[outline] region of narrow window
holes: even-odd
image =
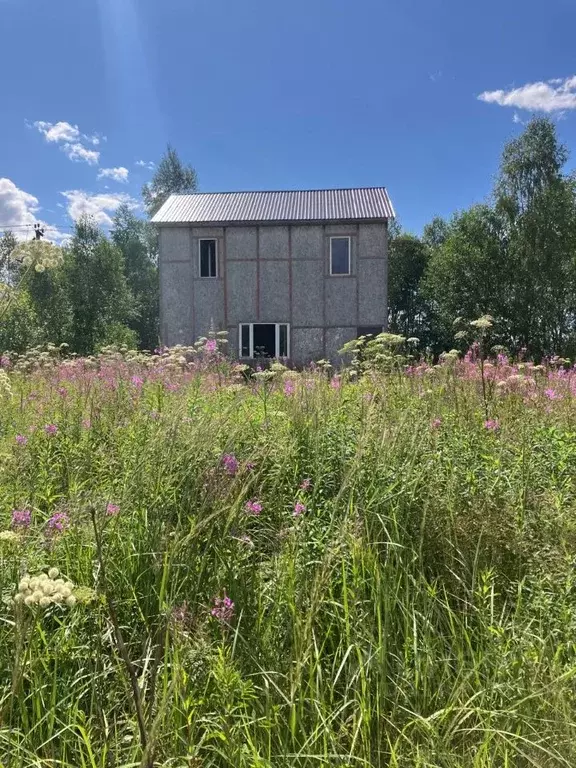
[[[280,357],[288,357],[288,324],[280,324],[279,327],[278,355]]]
[[[200,261],[199,272],[201,278],[213,278],[217,277],[217,239],[201,239],[199,242],[199,263]]]
[[[250,343],[251,329],[250,324],[243,324],[240,326],[241,336],[241,357],[251,357]]]
[[[332,237],[330,240],[330,275],[350,275],[350,237]]]

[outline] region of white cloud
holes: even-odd
[[[520,87],[506,90],[485,91],[478,96],[479,100],[489,103],[494,103],[503,106],[533,111],[541,111],[549,113],[571,109],[576,109],[576,76],[563,79],[555,79],[544,82],[529,83]]]
[[[98,224],[105,226],[111,226],[113,222],[109,214],[113,214],[121,204],[125,203],[132,208],[137,208],[139,203],[127,194],[113,193],[92,194],[82,190],[69,190],[61,193],[67,201],[67,212],[74,221],[84,215],[89,215],[93,217]]]
[[[60,121],[54,124],[43,121],[36,121],[33,125],[42,133],[48,142],[58,142],[62,141],[69,142],[73,142],[80,138],[80,132],[79,127],[64,121]]]
[[[154,170],[156,164],[152,161],[137,160],[134,165],[145,168],[149,170]]]
[[[85,162],[91,165],[97,165],[101,154],[97,151],[88,149],[79,143],[69,144],[71,143],[66,143],[61,148],[70,160],[78,162]]]
[[[13,181],[7,178],[0,178],[0,231],[11,230],[17,239],[23,240],[30,239],[33,233],[33,225],[38,222],[45,228],[45,238],[52,241],[60,242],[67,236],[55,227],[49,225],[37,216],[40,209],[39,201],[35,196],[17,187]]]
[[[122,183],[126,183],[128,180],[129,172],[127,168],[123,167],[116,167],[112,168],[105,168],[101,169],[98,173],[98,179],[109,178],[115,181]]]
[[[48,143],[57,143],[70,160],[80,162],[86,162],[92,165],[98,164],[100,153],[85,147],[81,141],[96,146],[100,143],[100,137],[96,134],[90,135],[81,133],[79,127],[64,121],[53,123],[42,121],[37,121],[32,124],[26,122],[26,126],[36,128],[44,137]]]

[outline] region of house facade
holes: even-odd
[[[387,326],[388,221],[395,215],[385,188],[270,192],[210,193],[171,196],[152,219],[159,229],[160,315],[162,344],[191,344],[212,330],[227,330],[231,354],[248,361],[263,357],[282,357],[299,366],[323,358],[338,363],[342,344],[360,335],[379,332]]]

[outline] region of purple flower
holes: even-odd
[[[91,420],[89,419],[84,419],[82,422],[82,427],[87,430],[91,428]]]
[[[23,446],[27,445],[28,439],[26,436],[20,434],[17,434],[15,438],[17,444]]]
[[[106,509],[106,515],[110,516],[114,516],[118,514],[120,511],[120,506],[112,503],[108,503]]]
[[[251,461],[247,461],[245,467],[247,471],[253,471],[255,468],[255,463]]]
[[[309,478],[304,478],[301,483],[300,485],[300,489],[303,490],[307,490],[310,488],[311,484],[311,479]]]
[[[261,503],[255,500],[251,500],[246,503],[244,508],[246,513],[250,515],[257,516],[261,514],[263,508]]]
[[[205,344],[205,350],[210,353],[216,352],[217,350],[217,341],[214,339],[208,339]]]
[[[64,531],[69,525],[69,519],[68,515],[64,512],[56,512],[47,522],[48,533],[60,533]]]
[[[224,454],[222,458],[222,464],[225,470],[228,474],[232,476],[236,475],[239,469],[239,463],[234,454]]]
[[[294,506],[293,514],[296,518],[297,517],[301,515],[307,511],[307,507],[301,502],[297,501]]]
[[[28,528],[31,523],[31,513],[28,509],[16,510],[16,509],[12,511],[12,528]]]
[[[64,398],[68,396],[68,392],[66,388],[62,387],[61,386],[58,390],[58,394],[62,397]]]
[[[224,597],[222,598],[218,596],[213,599],[213,607],[210,614],[221,623],[224,624],[229,624],[233,617],[234,616],[235,608],[234,602],[227,596],[224,590]]]
[[[562,398],[562,395],[558,393],[553,389],[551,388],[547,388],[549,389],[544,390],[544,395],[550,400],[557,400]]]
[[[0,367],[6,368],[10,367],[11,363],[10,357],[3,355],[0,358]]]
[[[440,427],[442,422],[441,418],[437,417],[438,418],[434,418],[431,422],[431,427],[436,429]]]
[[[295,387],[293,382],[289,380],[287,380],[284,385],[284,393],[288,396],[292,395],[295,391]]]
[[[484,422],[484,428],[489,431],[498,431],[500,427],[499,422],[497,419],[489,419]]]
[[[143,379],[139,376],[135,375],[131,377],[131,384],[137,388],[141,388],[143,384]]]
[[[341,381],[338,377],[334,376],[331,380],[330,383],[331,387],[335,389],[339,389],[341,386]]]
[[[51,436],[56,434],[58,431],[58,426],[55,424],[48,424],[44,426],[44,430],[46,434]]]

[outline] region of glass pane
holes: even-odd
[[[279,346],[278,357],[288,357],[288,326],[282,323],[279,327]]]
[[[350,240],[347,238],[331,238],[331,274],[349,274],[350,270],[349,265],[349,255]]]
[[[200,277],[216,277],[216,240],[200,240]]]
[[[250,357],[250,326],[245,324],[241,326],[241,357]]]

